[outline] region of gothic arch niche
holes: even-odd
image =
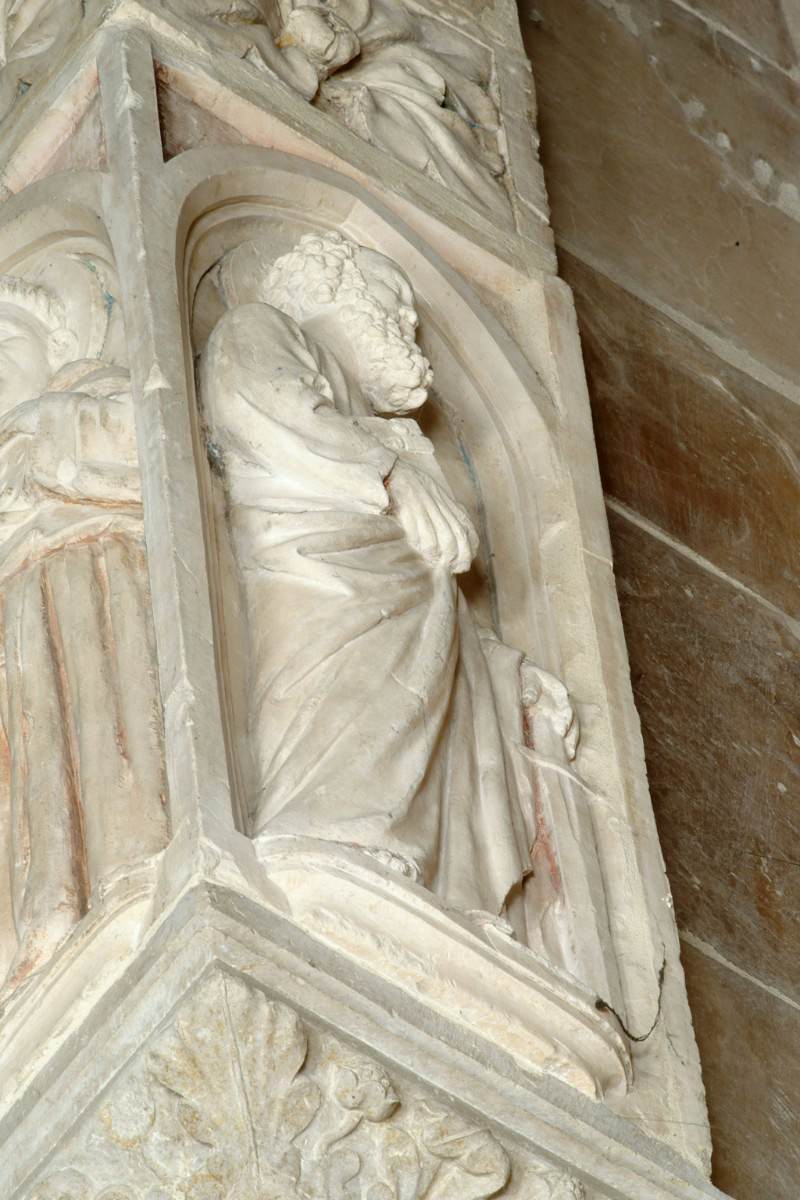
[[[230,151],[231,169],[192,188],[184,180],[206,175],[207,151],[188,152],[178,163],[186,193],[179,239],[187,316],[185,335],[194,360],[201,362],[210,334],[227,309],[218,266],[236,248],[257,242],[263,263],[273,263],[292,249],[303,235],[334,231],[391,259],[411,281],[419,315],[418,339],[433,368],[435,383],[419,418],[453,491],[469,512],[481,538],[475,565],[460,587],[478,624],[544,668],[559,671],[558,629],[539,551],[556,514],[558,528],[575,505],[568,476],[561,468],[554,438],[555,411],[539,378],[494,319],[434,251],[340,177],[319,169],[301,174],[284,156],[247,151]],[[613,996],[617,993],[616,967],[605,914],[602,881],[590,813],[574,794],[577,779],[566,756],[550,778],[534,764],[530,767],[531,805],[539,880],[534,886],[541,902],[539,925],[525,940],[538,953],[537,970],[569,971],[577,983]],[[248,678],[252,649],[247,637],[248,616],[228,520],[223,455],[211,432],[196,429],[201,482],[210,515],[212,599],[216,617],[217,656],[240,829],[254,833],[252,736],[248,729]],[[369,929],[369,907],[362,900],[373,887],[407,916],[410,905],[422,925],[438,924],[437,938],[448,939],[458,918],[446,896],[434,914],[434,897],[378,862],[368,869],[338,841],[332,861],[325,838],[303,839],[301,825],[288,838],[259,836],[259,849],[273,878],[281,876],[297,915],[308,923],[333,873],[347,897],[335,922],[362,908],[365,941],[356,952],[366,955],[366,942],[380,931]],[[479,933],[501,957],[530,967],[532,956],[511,942],[495,911],[478,917]],[[292,874],[302,858],[301,881]],[[546,753],[563,753],[551,744]]]
[[[409,172],[248,64],[213,56],[177,22],[163,29],[166,0],[93,5],[70,61],[58,55],[5,134],[9,197],[0,214],[0,240],[9,270],[29,271],[28,249],[49,254],[49,238],[99,236],[105,261],[119,267],[133,387],[155,649],[126,656],[132,670],[151,661],[160,691],[170,818],[165,852],[128,862],[36,976],[6,1004],[0,1048],[0,1094],[5,1193],[28,1196],[54,1187],[75,1194],[180,1189],[182,1168],[135,1097],[122,1092],[123,1125],[107,1124],[108,1089],[129,1059],[150,1079],[155,1052],[193,1028],[213,1110],[224,1116],[209,1148],[203,1104],[191,1115],[174,1091],[163,1115],[184,1122],[191,1162],[248,1157],[260,1131],[219,1083],[243,1050],[261,1096],[265,1056],[286,1049],[263,1022],[221,1038],[218,1020],[238,995],[245,1018],[263,995],[314,1030],[335,1032],[337,1057],[348,1042],[386,1066],[493,1125],[567,1173],[542,1187],[580,1195],[584,1179],[609,1194],[675,1193],[672,1168],[612,1116],[622,1111],[653,1128],[696,1129],[694,1095],[684,1100],[682,1046],[691,1050],[671,914],[667,914],[629,690],[569,296],[555,276],[550,234],[541,210],[523,212],[525,196],[513,191],[515,229]],[[201,324],[215,262],[255,227],[267,234],[266,264],[308,231],[336,231],[400,264],[416,290],[421,342],[436,370],[436,393],[422,415],[439,465],[482,533],[476,571],[460,581],[475,621],[571,684],[585,731],[575,766],[557,738],[531,762],[551,839],[537,842],[558,866],[563,893],[552,887],[549,926],[534,953],[509,935],[497,912],[469,912],[356,848],[298,832],[260,835],[245,809],[249,786],[242,704],[247,606],[236,607],[237,546],[228,543],[217,454],[209,465],[193,390],[193,357],[208,332]],[[154,56],[186,98],[227,120],[250,147],[194,149],[165,160],[152,69]],[[490,7],[486,40],[494,46],[515,188],[520,139],[531,152],[526,66],[506,36],[506,14]],[[71,173],[100,160],[84,155],[81,129],[52,157],[96,83],[108,142],[103,177]],[[600,996],[638,1033],[664,1014],[654,1038],[630,1046]],[[462,7],[438,7],[435,18],[478,28]],[[155,1182],[139,1156],[155,1145],[164,1172]],[[232,992],[211,983],[215,965],[238,981]],[[88,724],[102,732],[107,712],[94,706]],[[39,170],[71,171],[26,187]],[[467,280],[498,320],[490,319],[460,279]],[[274,344],[258,365],[269,382]],[[196,308],[197,347],[191,345],[189,307]],[[662,1008],[662,955],[670,958]],[[526,1186],[515,1159],[512,1190]],[[223,730],[220,679],[229,723]],[[256,147],[280,146],[292,159]],[[117,1174],[120,1156],[135,1170]]]
[[[133,948],[146,922],[160,855],[168,839],[161,722],[127,348],[115,259],[100,211],[100,180],[88,174],[43,181],[8,203],[0,229],[0,326],[3,346],[2,401],[0,416],[3,492],[0,519],[0,864],[0,996],[3,1006],[2,1065],[8,1078],[29,1065],[61,1005],[69,1005],[82,985],[78,961],[90,972]]]

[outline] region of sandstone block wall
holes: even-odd
[[[798,600],[800,397],[800,231],[798,77],[798,9],[788,0],[636,0],[522,0],[522,24],[537,83],[542,152],[562,273],[575,291],[637,704],[642,718],[650,785],[673,891],[711,1116],[716,1184],[741,1200],[794,1197],[800,1176],[796,1123],[800,1100],[800,1067],[788,1047],[800,1044],[800,896]]]

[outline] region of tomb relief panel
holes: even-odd
[[[439,331],[420,320],[412,281],[390,258],[337,232],[301,234],[298,225],[251,220],[215,233],[195,295],[193,325],[198,401],[207,450],[217,549],[225,685],[244,826],[263,850],[287,835],[352,849],[428,889],[440,902],[574,970],[569,930],[562,921],[563,888],[537,774],[537,756],[545,753],[570,773],[580,731],[565,687],[529,655],[503,641],[490,531],[480,483],[459,418],[459,403],[472,385]],[[442,367],[448,395],[439,394],[428,348]]]
[[[4,999],[39,972],[84,918],[112,904],[116,890],[130,893],[137,870],[164,847],[167,836],[161,724],[151,625],[136,439],[117,280],[109,251],[95,237],[54,237],[0,276],[0,805],[0,985]]]
[[[168,0],[173,13],[211,39],[216,46],[283,80],[319,109],[333,115],[359,137],[489,214],[508,215],[510,208],[504,180],[506,166],[501,149],[500,117],[493,97],[494,83],[489,50],[443,22],[414,10],[399,0],[328,0],[301,4],[290,0]]]
[[[37,1032],[82,975],[99,996],[201,863],[205,878],[185,904],[260,902],[262,922],[358,977],[496,1050],[593,1098],[621,1099],[634,1078],[620,1012],[634,1030],[619,977],[635,957],[611,931],[605,897],[618,860],[637,884],[636,847],[623,828],[618,856],[608,855],[606,771],[585,785],[578,766],[611,757],[590,726],[607,693],[582,687],[604,668],[575,662],[596,652],[589,586],[571,565],[582,558],[581,519],[557,411],[531,364],[552,350],[553,329],[518,348],[502,327],[523,282],[545,313],[547,279],[512,268],[454,230],[445,265],[426,241],[424,211],[409,230],[354,182],[305,160],[249,146],[159,152],[151,67],[172,17],[181,68],[209,87],[208,47],[248,62],[225,115],[259,97],[264,128],[282,111],[294,149],[316,124],[356,162],[380,162],[331,124],[329,117],[390,158],[510,231],[512,190],[497,99],[507,66],[467,31],[394,0],[106,0],[8,0],[0,10],[0,122],[108,7],[99,95],[49,163],[81,199],[92,168],[128,290],[140,412],[135,413],[114,255],[104,238],[56,233],[0,256],[0,1015],[11,1018],[2,1054],[45,996]],[[302,1200],[585,1200],[579,1179],[518,1153],[471,1115],[328,1033],[242,979],[211,975],[178,1004],[124,1071],[52,1145],[45,1176],[25,1175],[19,1200],[111,1200],[287,1196]],[[559,677],[566,668],[586,708],[585,760],[575,705]],[[563,549],[567,567],[554,583],[542,567]],[[151,610],[148,547],[157,603],[158,653]],[[492,293],[493,319],[465,282]],[[105,161],[101,100],[113,138]],[[214,683],[219,677],[229,780]],[[158,656],[170,720],[164,734]],[[194,749],[212,745],[214,772]],[[176,815],[170,826],[165,757]]]

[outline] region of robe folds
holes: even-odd
[[[11,941],[0,949],[0,979],[8,971],[9,983],[40,966],[96,901],[104,887],[165,847],[167,832],[160,708],[156,679],[132,405],[124,373],[86,363],[87,377],[69,390],[51,392],[12,411],[0,425],[0,647],[0,786],[4,795],[0,817],[0,902]]]
[[[266,305],[245,305],[223,316],[205,353],[201,386],[210,433],[224,461],[229,523],[246,613],[249,668],[249,737],[256,772],[250,807],[253,833],[267,836],[290,833],[395,853],[417,865],[421,881],[450,906],[500,913],[507,895],[527,871],[532,832],[513,751],[523,741],[518,654],[493,640],[489,654],[450,569],[427,562],[413,549],[392,509],[385,482],[399,458],[444,483],[430,444],[413,419],[361,415],[333,361],[289,318]],[[270,348],[268,377],[253,372],[247,348],[267,338]]]
[[[503,161],[491,144],[497,132],[497,115],[490,100],[478,85],[448,63],[444,56],[433,54],[413,42],[402,41],[391,45],[380,45],[321,85],[320,92],[324,108],[330,106],[358,136],[416,169],[468,201],[494,212],[503,212],[508,206],[507,193],[499,181],[504,169]]]

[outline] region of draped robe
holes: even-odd
[[[0,982],[8,971],[8,986],[42,964],[98,898],[99,890],[163,848],[167,837],[160,716],[155,673],[133,413],[125,372],[87,362],[81,380],[17,407],[0,422],[0,625],[3,669],[0,675],[0,926],[7,940],[0,948]]]
[[[533,833],[514,749],[522,741],[522,712],[519,694],[519,654],[489,638],[489,655],[449,568],[429,564],[413,549],[392,510],[385,482],[399,458],[432,475],[446,488],[430,444],[414,420],[358,415],[358,406],[332,356],[309,340],[290,318],[267,305],[234,308],[221,319],[204,354],[200,384],[210,435],[224,463],[230,532],[241,581],[248,635],[250,743],[256,770],[250,813],[255,835],[297,834],[391,852],[415,863],[423,882],[451,906],[500,913],[507,895],[528,870]]]
[[[0,121],[6,116],[18,98],[36,79],[61,46],[79,25],[83,16],[81,0],[0,0]]]
[[[358,136],[447,187],[450,191],[495,213],[508,208],[508,197],[498,178],[505,168],[498,151],[488,148],[497,131],[497,114],[492,102],[479,85],[448,63],[445,56],[433,53],[412,41],[403,41],[366,50],[357,61],[321,84],[320,93],[322,107],[331,107]]]

